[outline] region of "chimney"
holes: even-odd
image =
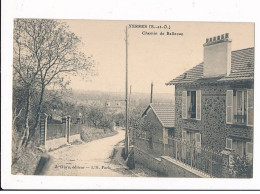
[[[203,44],[204,48],[204,71],[203,73],[204,77],[215,77],[223,75],[229,75],[231,71],[231,45],[232,41],[229,37],[229,33],[224,34],[213,37],[211,37],[206,39],[206,43]]]

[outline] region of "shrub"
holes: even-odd
[[[252,178],[253,172],[253,165],[252,160],[245,156],[241,157],[239,155],[235,155],[233,159],[234,163],[233,164],[233,172],[236,178]]]

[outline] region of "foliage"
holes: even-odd
[[[114,125],[114,122],[113,115],[112,115],[107,111],[105,107],[97,106],[91,106],[87,115],[87,119],[91,124],[93,127],[97,128],[101,128],[105,130],[108,129],[112,130]]]
[[[54,86],[64,88],[70,82],[69,75],[79,75],[83,78],[85,78],[91,74],[94,63],[91,57],[86,57],[84,53],[80,52],[80,40],[65,24],[55,20],[39,19],[16,19],[14,22],[14,33],[13,38],[14,42],[13,51],[13,62],[14,72],[13,81],[14,93],[13,97],[14,115],[18,111],[23,110],[21,116],[20,122],[18,122],[18,131],[22,131],[22,141],[21,145],[28,144],[30,140],[34,135],[36,130],[44,102],[46,87]]]
[[[116,113],[118,114],[114,114],[113,117],[114,121],[120,122],[119,123],[119,125],[123,127],[124,125],[125,127],[125,115],[122,113]]]
[[[112,136],[118,133],[118,132],[113,130],[113,131],[110,130],[106,131],[102,130],[104,129],[94,128],[89,127],[86,125],[82,125],[81,128],[82,128],[81,133],[81,137],[82,141],[86,142],[90,142],[90,141],[106,137]]]
[[[141,129],[142,127],[142,121],[143,123],[142,115],[147,105],[146,103],[143,103],[139,104],[135,106],[130,110],[129,121],[130,127],[137,129]]]
[[[253,168],[252,160],[245,156],[241,157],[239,155],[235,155],[233,158],[233,170],[237,178],[252,178]]]

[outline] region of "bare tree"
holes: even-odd
[[[62,85],[66,84],[70,81],[69,78],[65,79],[65,76],[73,74],[77,74],[84,78],[90,75],[94,62],[91,57],[86,57],[85,54],[79,51],[81,41],[74,33],[70,32],[68,27],[65,24],[55,20],[37,19],[16,19],[14,22],[14,76],[14,81],[20,84],[26,89],[26,93],[25,120],[25,133],[24,140],[28,143],[35,133],[37,127],[46,88],[52,84],[57,84]],[[29,118],[31,109],[30,105],[31,101],[31,94],[32,90],[39,90],[38,102],[36,108],[36,114],[32,126],[29,126]]]

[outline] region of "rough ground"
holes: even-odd
[[[133,176],[130,174],[121,172],[125,167],[121,165],[113,164],[110,162],[111,160],[109,157],[112,152],[115,145],[124,139],[124,131],[119,129],[118,134],[112,136],[97,140],[87,143],[80,144],[62,148],[49,153],[53,157],[49,165],[48,169],[45,173],[45,175],[78,176]]]
[[[156,177],[160,176],[158,173],[147,168],[141,164],[135,163],[135,169],[129,170],[128,169],[126,166],[125,162],[121,155],[123,147],[124,147],[124,143],[125,142],[121,141],[115,147],[113,154],[112,153],[113,159],[112,157],[111,163],[122,166],[122,168],[119,168],[115,169],[116,172],[124,174],[128,174],[129,176],[140,177]]]

